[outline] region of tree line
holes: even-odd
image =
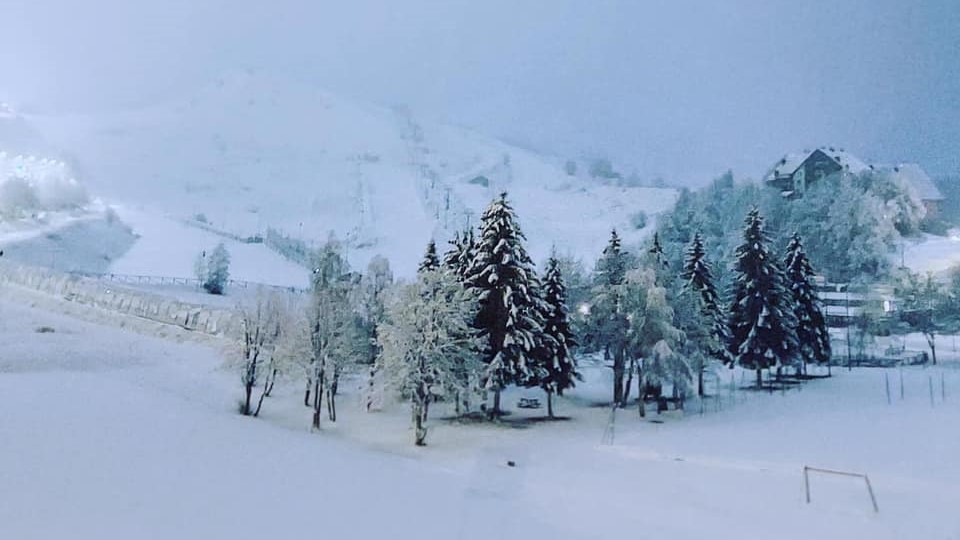
[[[277,296],[244,313],[244,330],[239,353],[244,394],[240,412],[256,416],[280,376],[302,380],[303,404],[311,410],[313,428],[320,428],[324,416],[334,422],[340,380],[348,369],[366,375],[365,407],[375,410],[390,396],[399,396],[410,404],[415,445],[426,444],[429,407],[439,401],[453,404],[457,414],[482,414],[494,420],[504,413],[500,395],[506,387],[541,388],[547,395],[547,415],[554,417],[554,399],[582,380],[574,352],[602,355],[613,370],[612,402],[625,408],[635,383],[640,414],[645,414],[645,399],[669,387],[679,400],[692,390],[704,395],[703,374],[718,364],[756,369],[758,386],[762,384],[761,370],[794,366],[803,372],[806,364],[828,362],[831,350],[811,268],[798,235],[782,258],[773,257],[759,210],[748,212],[734,265],[737,278],[727,304],[718,287],[702,234],[695,234],[687,249],[682,268],[672,269],[658,234],[641,254],[627,250],[614,230],[588,281],[554,251],[540,276],[528,253],[516,215],[505,193],[493,200],[481,217],[479,229],[457,234],[443,254],[429,241],[413,282],[395,283],[387,260],[376,256],[363,274],[350,271],[338,242],[331,238],[313,256],[312,293],[306,307],[288,305]],[[568,275],[576,281],[580,298],[570,299]]]

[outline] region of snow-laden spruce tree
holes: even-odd
[[[613,229],[609,241],[595,267],[594,274],[594,285],[590,304],[588,330],[591,341],[603,350],[605,358],[613,362],[614,383],[613,390],[613,404],[624,405],[624,382],[627,360],[627,335],[629,323],[623,304],[627,271],[635,267],[635,258],[623,250],[617,232]]]
[[[697,231],[688,249],[682,274],[683,286],[681,294],[683,301],[690,303],[690,312],[683,322],[682,329],[685,335],[685,351],[689,357],[692,369],[697,373],[697,391],[699,396],[704,396],[703,374],[708,369],[710,359],[725,360],[727,326],[720,308],[718,295],[711,266],[708,262],[701,234]]]
[[[566,302],[566,289],[559,262],[555,255],[548,258],[543,290],[545,310],[543,320],[544,335],[547,339],[542,339],[540,349],[544,355],[541,361],[545,373],[540,379],[540,386],[547,394],[547,410],[549,418],[553,418],[553,394],[562,396],[564,391],[575,386],[575,382],[583,379],[577,370],[577,364],[572,352],[576,344],[570,324]]]
[[[194,270],[197,278],[201,285],[208,293],[216,295],[223,295],[229,276],[230,255],[223,243],[219,243],[209,254],[205,250],[200,254],[195,261]]]
[[[821,303],[813,280],[815,273],[805,253],[800,235],[795,233],[790,242],[784,262],[786,281],[791,293],[796,323],[796,334],[804,375],[809,362],[820,364],[829,362],[831,355],[831,343]]]
[[[655,231],[653,238],[652,244],[648,251],[649,254],[654,264],[655,270],[658,272],[669,268],[669,262],[660,239],[659,233]]]
[[[427,247],[425,254],[418,267],[418,273],[438,270],[440,267],[440,261],[437,254],[436,245],[434,240],[430,240]]]
[[[445,268],[456,276],[462,281],[466,278],[474,260],[476,251],[476,241],[475,236],[472,230],[468,230],[461,233],[457,233],[450,242],[450,247],[443,257],[443,264]]]
[[[422,446],[426,444],[429,405],[436,396],[456,397],[463,389],[458,388],[462,380],[461,369],[478,370],[478,352],[481,342],[472,326],[475,315],[474,305],[465,289],[452,274],[437,270],[420,272],[417,281],[400,288],[388,304],[388,316],[378,335],[384,368],[392,385],[411,400],[413,426],[415,431],[415,445]]]
[[[743,242],[736,251],[734,292],[728,322],[730,338],[727,349],[735,362],[745,368],[755,370],[757,388],[762,387],[762,370],[793,364],[796,353],[795,321],[790,290],[786,288],[782,271],[768,249],[768,240],[759,210],[754,207],[744,221]]]
[[[484,368],[482,376],[483,387],[494,393],[494,402],[490,414],[494,417],[501,415],[500,392],[508,385],[536,386],[542,371],[533,352],[542,331],[539,284],[532,262],[523,245],[525,238],[517,223],[515,214],[507,199],[506,193],[502,193],[484,212],[481,219],[481,231],[474,259],[465,282],[475,293],[479,303],[479,311],[474,324],[485,341],[482,357]]]

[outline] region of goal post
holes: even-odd
[[[879,514],[879,509],[871,483],[867,474],[842,471],[813,467],[804,466],[803,471],[806,503],[811,503],[810,476],[810,472],[821,474],[860,478],[864,480],[874,511]]]

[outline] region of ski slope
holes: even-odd
[[[130,227],[139,238],[128,251],[111,264],[109,271],[118,274],[178,277],[194,277],[195,260],[204,252],[210,253],[221,241],[230,255],[230,278],[232,279],[285,287],[305,288],[309,286],[309,273],[307,269],[284,258],[262,244],[247,244],[187,225],[181,221],[148,209],[117,205],[116,211],[121,220]]]
[[[653,218],[645,229],[637,230],[630,224],[632,215],[641,210],[652,216],[671,207],[677,193],[672,189],[620,188],[563,172],[560,160],[535,154],[464,129],[422,120],[403,107],[388,109],[359,103],[309,87],[250,74],[228,76],[181,100],[129,112],[86,116],[35,116],[28,119],[53,143],[76,156],[91,190],[119,203],[143,204],[181,219],[201,214],[216,227],[247,236],[271,227],[314,242],[324,241],[330,232],[346,242],[353,265],[362,268],[373,254],[387,255],[399,275],[411,275],[426,243],[432,237],[442,243],[456,231],[475,224],[487,203],[504,190],[513,198],[536,261],[544,259],[554,244],[562,251],[591,261],[600,253],[611,228],[617,227],[628,242],[640,241],[652,228]]]

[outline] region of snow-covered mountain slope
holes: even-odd
[[[560,250],[591,260],[599,254],[612,226],[620,229],[628,242],[640,240],[650,229],[640,230],[631,225],[631,216],[641,211],[653,215],[671,206],[676,192],[666,189],[616,187],[565,174],[559,162],[463,129],[420,121],[404,108],[386,109],[360,104],[309,87],[242,74],[220,80],[187,99],[123,114],[63,117],[33,117],[29,120],[49,139],[78,158],[86,179],[95,192],[184,217],[201,214],[216,227],[246,235],[271,227],[314,241],[322,241],[332,231],[349,246],[348,255],[357,267],[377,252],[389,257],[398,274],[411,274],[430,236],[442,242],[463,226],[476,225],[484,206],[501,191],[510,192],[537,261],[543,259],[555,243]]]

